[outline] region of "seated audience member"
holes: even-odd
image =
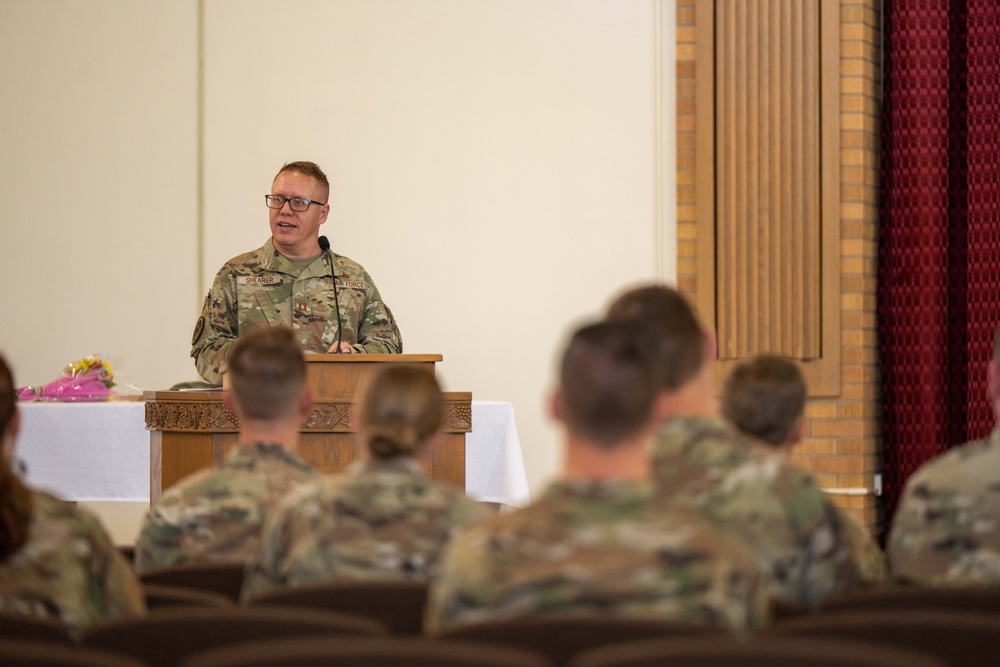
[[[772,597],[790,599],[812,608],[828,595],[856,587],[859,577],[841,515],[808,473],[781,461],[737,432],[720,417],[713,383],[714,336],[702,328],[691,306],[679,292],[664,286],[647,286],[628,291],[611,305],[609,319],[642,322],[658,333],[660,348],[657,361],[661,376],[660,410],[662,422],[653,450],[653,468],[658,497],[666,506],[695,508],[741,538],[752,548],[762,571],[770,578]]]
[[[956,447],[925,463],[908,479],[899,507],[895,515],[887,547],[890,574],[894,580],[922,585],[1000,584],[1000,427],[995,426],[987,438]],[[1000,416],[1000,329],[998,329],[992,358],[987,367],[987,394],[995,415]]]
[[[722,414],[741,432],[754,438],[782,459],[787,460],[793,449],[804,438],[805,426],[804,414],[807,395],[805,380],[798,366],[791,360],[777,356],[760,355],[736,364],[725,380],[722,399]],[[872,582],[883,581],[886,576],[886,564],[884,554],[871,537],[845,513],[841,512],[846,535],[863,580]]]
[[[0,611],[50,617],[61,620],[74,635],[96,623],[116,618],[144,614],[146,610],[141,586],[129,564],[114,545],[96,517],[87,512],[44,493],[26,488],[10,467],[21,417],[15,402],[15,389],[12,374],[5,360],[0,356],[0,434],[2,438],[2,455],[0,459]]]
[[[197,471],[166,490],[147,515],[135,547],[135,566],[139,570],[182,564],[245,560],[259,538],[264,516],[284,495],[303,482],[318,478],[319,472],[297,454],[300,422],[311,406],[311,397],[305,383],[305,361],[295,336],[287,327],[262,327],[253,329],[235,342],[229,362],[230,390],[224,394],[225,404],[239,419],[239,439],[218,467]]]
[[[440,630],[465,624],[530,616],[595,614],[707,623],[746,632],[767,621],[767,588],[747,547],[690,510],[666,511],[654,505],[648,454],[656,422],[654,411],[658,384],[652,359],[656,341],[647,331],[630,323],[606,322],[582,328],[572,337],[561,362],[560,385],[551,402],[551,414],[564,425],[565,458],[562,479],[551,484],[540,498],[521,510],[491,518],[457,537],[446,553],[441,577],[432,588],[427,619],[430,629]]]
[[[246,599],[275,587],[293,587],[341,579],[426,580],[438,574],[441,553],[456,530],[489,514],[485,506],[466,497],[463,490],[426,477],[421,466],[443,440],[443,396],[433,373],[413,366],[398,366],[385,369],[374,378],[363,398],[359,416],[360,434],[368,453],[367,460],[356,462],[345,474],[327,477],[288,496],[266,521],[260,548],[250,557],[242,595]]]

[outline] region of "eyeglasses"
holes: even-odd
[[[266,205],[272,209],[281,209],[287,201],[292,211],[301,212],[307,211],[311,204],[315,204],[323,206],[326,203],[298,197],[290,198],[280,195],[265,195]]]

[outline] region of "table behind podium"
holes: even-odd
[[[441,361],[441,355],[398,354],[394,355],[370,354],[308,354],[307,359],[307,382],[313,397],[312,409],[302,422],[299,449],[302,458],[326,473],[338,472],[362,456],[361,445],[357,441],[357,402],[369,378],[387,364],[417,365],[433,375],[436,362]],[[220,463],[228,450],[238,439],[239,421],[223,404],[221,391],[144,391],[146,428],[150,431],[150,501],[156,503],[162,491],[183,477],[199,469]],[[472,427],[471,392],[446,392],[444,411],[445,438],[426,466],[430,477],[465,488],[465,435]]]

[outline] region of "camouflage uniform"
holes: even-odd
[[[66,624],[74,634],[96,623],[117,618],[145,614],[146,608],[140,583],[129,564],[114,545],[96,517],[85,511],[46,494],[35,491],[32,496],[34,505],[27,543],[0,564],[0,611],[54,617]]]
[[[894,579],[926,585],[943,584],[1000,584],[1000,425],[986,439],[955,448],[924,464],[909,478],[898,510],[895,516],[887,548],[891,574]]]
[[[459,535],[447,550],[440,579],[432,589],[427,618],[429,629],[439,630],[458,625],[538,615],[614,615],[723,625],[742,632],[764,625],[768,617],[766,590],[752,555],[740,541],[727,535],[693,512],[660,510],[653,505],[652,485],[635,482],[597,482],[565,481],[552,484],[538,501],[519,511],[497,516]]]
[[[668,505],[694,508],[743,539],[753,550],[763,571],[771,579],[771,596],[795,599],[808,607],[814,607],[827,595],[852,588],[858,583],[859,574],[841,514],[808,473],[781,461],[772,451],[733,431],[720,419],[694,418],[675,418],[667,423],[658,434],[654,450],[654,471],[660,499]]]
[[[220,370],[227,358],[231,344],[241,334],[258,323],[283,324],[292,327],[298,335],[303,351],[325,354],[338,339],[338,331],[332,275],[324,253],[302,270],[276,251],[270,238],[262,248],[233,258],[220,269],[208,294],[193,337],[191,355],[201,376],[210,383],[221,384]],[[383,301],[375,284],[362,266],[344,256],[334,255],[337,272],[337,291],[343,328],[342,341],[353,345],[362,353],[402,353],[402,341],[392,313]]]
[[[250,558],[242,596],[247,599],[271,587],[304,585],[339,579],[395,579],[426,580],[438,574],[441,552],[456,530],[490,514],[484,506],[466,497],[461,491],[426,477],[415,459],[406,457],[391,461],[358,462],[347,474],[328,478],[295,492],[279,506],[266,522],[259,551]]]
[[[220,467],[196,471],[168,489],[148,513],[135,547],[135,568],[140,571],[185,563],[245,560],[258,541],[265,514],[283,497],[299,485],[318,478],[319,472],[301,459],[297,453],[277,444],[257,443],[249,445],[237,444],[228,453]]]
[[[858,568],[860,580],[869,583],[878,583],[885,582],[888,578],[888,569],[885,554],[870,534],[859,525],[848,515],[841,511],[845,537],[851,549],[853,559]]]

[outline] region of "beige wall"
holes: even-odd
[[[196,376],[186,352],[203,293],[223,260],[261,244],[268,234],[262,198],[282,161],[307,158],[322,164],[333,182],[331,219],[323,229],[336,250],[365,264],[398,318],[408,352],[440,352],[446,360],[440,370],[448,388],[514,402],[531,482],[535,489],[558,469],[558,438],[542,411],[557,349],[570,323],[594,315],[625,282],[674,278],[673,0],[416,0],[292,1],[204,0],[204,93],[198,94],[199,3],[0,1],[0,124],[14,149],[0,152],[0,199],[22,196],[2,210],[7,277],[22,288],[5,290],[2,344],[23,382],[45,382],[68,360],[97,350],[125,355],[123,373],[145,389]],[[203,170],[204,207],[197,208],[199,159]],[[204,144],[197,141],[200,109]],[[116,194],[117,206],[101,201]]]

